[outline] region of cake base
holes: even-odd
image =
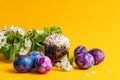
[[[69,50],[64,47],[62,47],[60,48],[54,45],[45,45],[45,55],[49,57],[52,61],[53,66],[56,62],[59,62],[62,57],[66,54],[67,54],[68,59],[69,57]]]

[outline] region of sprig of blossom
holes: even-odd
[[[52,27],[49,29],[46,27],[44,27],[44,30],[34,30],[36,29],[28,30],[28,31],[23,28],[16,26],[12,26],[10,27],[4,26],[4,29],[2,30],[0,30],[0,51],[3,55],[5,59],[9,60],[13,60],[15,59],[17,55],[25,55],[29,54],[30,51],[38,50],[39,51],[44,51],[45,47],[43,41],[44,43],[45,38],[50,35],[57,33],[58,34],[60,33],[62,36],[62,32],[60,28],[61,27],[55,27],[57,26]],[[64,45],[63,42],[62,45]],[[63,39],[62,41],[64,41]],[[69,48],[69,45],[68,46]]]
[[[13,31],[14,33],[18,32],[21,36],[25,36],[25,29],[21,28],[17,26],[15,27],[16,26],[12,26],[9,28],[6,26],[4,26],[4,31]]]
[[[3,46],[4,48],[4,44],[5,46],[7,39],[6,41],[7,37],[3,34],[5,34],[5,31],[0,31],[0,50]]]
[[[30,39],[26,38],[25,41],[24,45],[25,43],[25,47],[26,48],[22,47],[19,53],[21,55],[27,55],[28,53],[31,49],[32,43]]]
[[[61,58],[60,62],[58,62],[54,65],[57,65],[55,66],[66,71],[71,71],[73,68],[68,59],[67,55],[64,55],[62,59]]]

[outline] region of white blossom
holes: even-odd
[[[59,68],[60,68],[66,71],[71,71],[73,68],[69,61],[67,57],[67,55],[65,55],[61,60],[61,62],[57,62],[55,65]]]
[[[38,34],[43,34],[45,32],[42,30],[36,30]]]
[[[25,36],[25,29],[21,28],[16,26],[17,27],[12,26],[9,28],[6,27],[8,26],[4,26],[4,31],[13,31],[14,33],[18,32],[20,35]]]
[[[31,49],[31,47],[32,43],[30,39],[26,38],[25,41],[25,48],[21,48],[20,52],[18,53],[21,55],[27,55],[27,54]]]
[[[25,47],[28,48],[29,47],[30,49],[32,44],[31,40],[26,38],[25,41]]]
[[[25,36],[25,30],[22,28],[16,27],[17,30],[20,35]]]
[[[20,52],[18,53],[21,55],[27,55],[27,54],[30,50],[32,48],[28,48],[24,49],[26,48],[21,48]]]
[[[7,26],[4,26],[4,31],[8,30],[7,29]]]
[[[6,45],[7,38],[5,35],[4,37],[5,31],[0,31],[0,50],[3,46],[4,48],[5,43]]]

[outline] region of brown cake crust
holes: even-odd
[[[69,49],[66,49],[65,46],[63,46],[60,48],[55,45],[47,45],[46,43],[45,48],[45,55],[49,57],[52,61],[53,65],[57,62],[61,60],[60,59],[62,58],[62,55],[63,57],[66,53],[68,58],[69,58]]]

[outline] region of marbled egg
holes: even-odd
[[[34,59],[40,56],[42,56],[42,53],[38,51],[32,51],[32,53],[31,51],[29,55]]]
[[[78,54],[75,58],[75,62],[78,66],[79,68],[83,69],[87,69],[94,65],[94,58],[91,54],[87,53],[80,53],[82,54]]]
[[[43,56],[41,52],[37,51],[33,51],[28,55],[32,57],[33,61],[33,68],[35,68],[35,59],[39,57],[39,56]]]
[[[88,52],[88,49],[84,46],[78,46],[74,51],[74,56],[77,56],[78,54]]]
[[[18,59],[17,57],[13,64],[16,71],[23,73],[28,72],[30,71],[33,65],[33,59],[29,56],[21,55],[23,56],[19,56]]]
[[[92,49],[88,52],[92,55],[93,55],[95,62],[95,64],[97,64],[101,63],[104,59],[105,56],[103,51],[97,48],[93,48],[95,49]]]
[[[42,74],[49,72],[52,68],[52,63],[50,58],[46,56],[42,56],[38,57],[35,61],[35,66],[38,72]]]

